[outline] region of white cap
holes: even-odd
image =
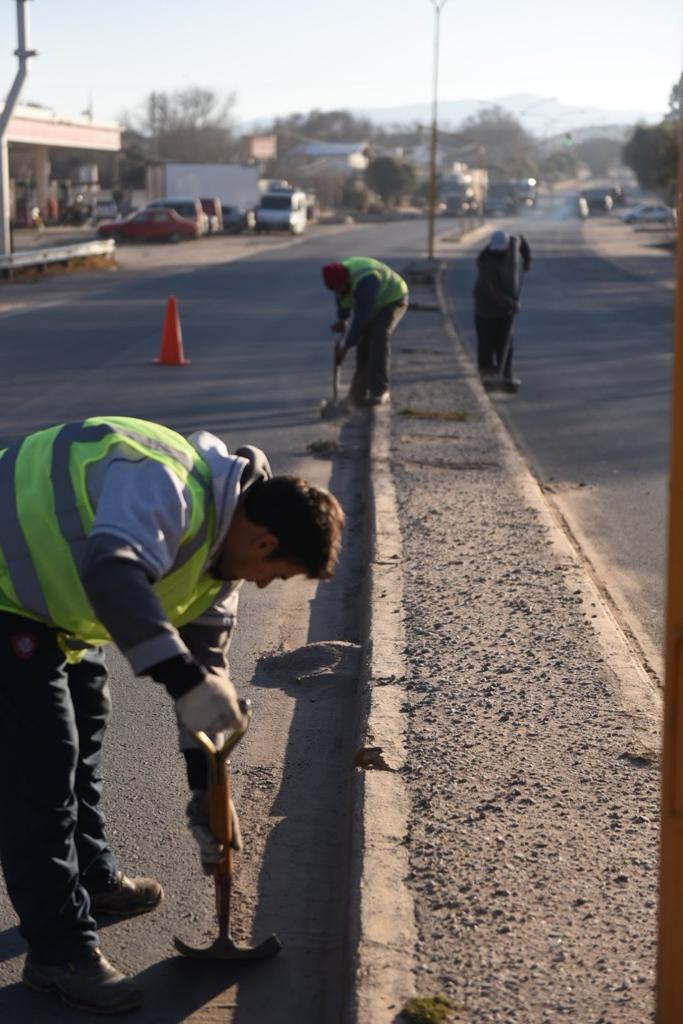
[[[493,232],[489,244],[489,250],[496,252],[500,252],[504,251],[508,248],[510,239],[508,233],[500,229]]]

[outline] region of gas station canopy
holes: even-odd
[[[113,122],[97,122],[85,117],[66,117],[57,115],[48,108],[17,105],[8,125],[7,139],[9,143],[116,152],[121,150],[121,127]]]

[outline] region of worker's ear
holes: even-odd
[[[271,532],[265,530],[256,536],[252,542],[252,546],[254,553],[262,557],[266,558],[273,554],[279,545],[279,540],[277,536]]]

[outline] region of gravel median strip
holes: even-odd
[[[450,1020],[483,1024],[547,1024],[563,1019],[589,1024],[642,1024],[653,1019],[659,803],[659,698],[596,589],[502,425],[447,321],[439,313],[410,313],[395,336],[391,410],[376,410],[371,455],[372,474],[391,475],[396,505],[379,510],[378,535],[390,519],[402,572],[392,570],[393,594],[373,575],[373,625],[389,616],[402,623],[405,639],[400,650],[374,643],[367,690],[370,745],[400,749],[395,772],[363,772],[365,846],[380,874],[364,873],[361,903],[380,920],[365,922],[369,943],[361,938],[355,1021],[370,1024],[391,1021],[413,989],[422,997],[446,996],[454,1007]],[[417,941],[390,970],[382,971],[381,919],[399,902],[408,922],[414,906]],[[405,828],[406,876],[395,881],[396,858],[383,877],[372,834],[375,806],[396,812],[393,854]],[[401,655],[400,669],[384,670],[380,658]],[[380,716],[386,688],[392,691],[393,714]],[[367,787],[369,777],[387,787],[374,795]],[[432,417],[399,415],[405,409],[433,412]],[[391,449],[387,450],[383,423],[391,424]],[[427,289],[414,299],[428,306]],[[374,903],[367,885],[378,886]]]

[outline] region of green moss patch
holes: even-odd
[[[421,997],[410,999],[402,1009],[402,1016],[407,1024],[446,1024],[454,1007],[451,1001],[443,995],[439,995],[431,997]]]

